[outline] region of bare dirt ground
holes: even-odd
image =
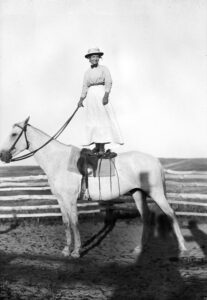
[[[171,233],[162,238],[156,234],[152,235],[149,245],[143,252],[136,254],[132,251],[140,242],[142,226],[138,218],[128,220],[118,220],[113,228],[113,225],[100,244],[97,239],[86,247],[82,257],[78,259],[64,258],[61,253],[65,240],[64,229],[60,221],[39,223],[33,221],[21,222],[17,227],[7,231],[8,224],[0,224],[0,299],[62,299],[121,299],[166,300],[183,299],[202,300],[207,299],[207,224],[194,224],[190,227],[187,226],[188,222],[182,222],[182,231],[185,237],[188,250],[186,254],[180,257],[175,239]],[[81,234],[83,243],[102,228],[103,222],[93,217],[89,220],[81,220],[80,225]]]

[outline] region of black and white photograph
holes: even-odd
[[[192,300],[207,300],[207,0],[0,0],[0,300]]]

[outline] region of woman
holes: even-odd
[[[100,155],[104,153],[104,145],[110,143],[123,144],[123,143],[119,128],[114,115],[111,104],[109,102],[109,96],[111,89],[112,85],[112,81],[110,73],[107,67],[99,64],[99,59],[105,54],[97,48],[93,48],[88,50],[88,52],[85,56],[89,61],[91,65],[89,69],[85,73],[83,82],[83,86],[81,96],[78,105],[79,107],[83,106],[83,101],[85,100],[86,113],[87,121],[86,125],[87,135],[87,145],[95,144],[96,145],[92,152],[100,154]]]

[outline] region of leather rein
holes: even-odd
[[[32,156],[37,152],[48,144],[53,140],[60,136],[60,135],[65,129],[68,125],[78,110],[79,108],[78,106],[73,113],[68,119],[57,132],[42,145],[38,148],[27,154],[14,158],[11,159],[11,162],[19,161],[25,159],[26,159]],[[10,154],[15,147],[15,146],[19,140],[24,132],[26,143],[27,144],[25,150],[27,149],[28,151],[29,147],[29,142],[27,138],[26,132],[27,126],[31,126],[28,122],[29,118],[27,118],[25,122],[23,127],[22,127],[17,124],[14,125],[22,129],[19,135],[9,150]]]

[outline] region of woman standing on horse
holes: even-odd
[[[93,150],[94,153],[98,153],[101,156],[104,152],[104,145],[110,143],[123,144],[123,142],[119,128],[111,105],[109,102],[109,96],[111,91],[112,83],[111,75],[107,67],[99,64],[99,60],[105,54],[97,48],[88,49],[88,53],[84,57],[88,59],[91,65],[89,69],[85,72],[81,96],[78,105],[79,107],[83,106],[83,102],[85,99],[84,105],[86,108],[86,115],[87,119],[86,123],[87,137],[87,145],[95,144],[95,148]]]

